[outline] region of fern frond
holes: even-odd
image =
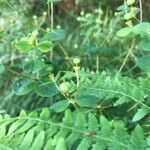
[[[3,149],[6,147],[6,149],[22,150],[26,149],[27,150],[42,150],[40,149],[49,150],[58,149],[68,150],[74,148],[78,150],[82,149],[86,150],[90,149],[95,150],[104,150],[106,149],[111,150],[115,149],[120,150],[131,150],[135,149],[139,150],[144,150],[149,148],[149,138],[145,138],[142,128],[138,126],[133,130],[131,134],[127,131],[123,122],[118,120],[114,121],[108,121],[104,116],[98,117],[91,113],[85,114],[81,111],[77,112],[73,112],[73,113],[69,110],[66,111],[62,121],[60,121],[59,117],[55,117],[59,114],[54,114],[49,110],[46,107],[39,115],[35,112],[31,112],[30,114],[26,114],[23,110],[18,117],[11,118],[8,115],[1,117],[0,122],[0,148]],[[57,121],[53,119],[53,115],[54,117],[59,119]]]
[[[80,81],[80,85],[74,95],[76,97],[83,97],[90,94],[90,96],[95,96],[99,99],[97,105],[100,106],[99,108],[115,107],[117,106],[126,105],[131,108],[135,105],[137,109],[135,111],[136,114],[139,108],[141,110],[140,115],[138,112],[138,118],[135,119],[135,121],[138,121],[147,115],[150,114],[150,90],[148,86],[147,87],[147,82],[149,85],[150,81],[149,77],[146,78],[132,79],[128,77],[124,77],[117,73],[116,75],[112,76],[108,75],[104,72],[100,74],[95,74],[89,73],[89,76],[82,76],[79,71]]]

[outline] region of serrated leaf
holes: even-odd
[[[89,124],[88,127],[89,131],[93,131],[97,132],[99,128],[99,125],[97,119],[94,114],[90,113],[89,112],[88,118],[89,122],[87,123]]]
[[[2,137],[5,136],[6,132],[6,126],[5,125],[1,125],[0,128],[0,138],[4,138]]]
[[[147,143],[149,150],[150,148],[150,134],[147,139]]]
[[[78,146],[76,150],[89,150],[92,143],[92,139],[87,137],[86,137],[82,139]]]
[[[56,146],[55,150],[67,150],[67,149],[64,138],[62,137],[63,138],[59,138],[59,139]]]
[[[91,107],[95,105],[99,102],[99,100],[96,96],[90,95],[83,95],[85,96],[80,96],[76,98],[76,101],[80,106],[85,107]]]
[[[85,128],[86,126],[86,119],[84,113],[80,111],[78,111],[75,118],[76,118],[75,122],[75,126],[82,128]]]
[[[26,131],[32,127],[36,124],[36,121],[28,120],[29,121],[26,120],[23,126],[20,127],[16,132],[16,134],[18,134],[22,133]]]
[[[37,136],[34,141],[31,148],[29,149],[32,150],[41,150],[43,147],[45,136],[45,132],[43,131],[41,131]]]
[[[22,141],[24,137],[25,133],[21,134],[19,136],[19,134],[14,136],[11,140],[10,143],[11,146],[14,147],[18,146]]]
[[[141,57],[137,60],[137,65],[143,70],[147,72],[150,72],[150,55],[145,55]]]
[[[129,137],[130,141],[131,144],[130,149],[133,149],[136,150],[134,149],[139,150],[145,150],[146,142],[144,138],[143,128],[142,130],[141,126],[137,125],[134,130],[133,132],[132,130],[132,135]]]
[[[43,108],[41,113],[40,114],[40,119],[46,120],[49,119],[50,115],[50,112],[48,108]]]
[[[134,116],[132,120],[134,122],[139,121],[140,120],[148,114],[150,113],[150,110],[147,108],[143,107],[139,109],[138,110]]]
[[[50,138],[45,145],[44,150],[50,150],[54,148],[52,148],[53,146],[52,139]]]
[[[48,41],[44,41],[40,43],[39,43],[36,48],[40,50],[42,52],[47,52],[52,50],[54,46],[52,42]]]
[[[17,120],[16,122],[12,123],[9,129],[7,134],[10,135],[11,134],[16,130],[27,121],[25,120]]]
[[[53,110],[56,112],[61,112],[67,109],[69,105],[69,101],[67,100],[61,100],[63,101],[59,101],[52,105],[51,108]]]
[[[25,150],[25,149],[29,149],[32,143],[34,136],[34,129],[33,131],[32,129],[28,131],[24,138],[22,142],[21,141],[20,149]]]
[[[1,144],[0,145],[0,149],[3,150],[15,150],[5,145]],[[1,1],[0,3],[1,5]]]
[[[28,52],[32,50],[33,46],[30,44],[28,40],[23,40],[19,41],[16,45],[16,47],[19,51],[24,52]]]
[[[24,95],[32,91],[33,89],[33,83],[34,81],[33,80],[26,77],[21,77],[23,78],[18,79],[12,86],[13,91],[18,95]]]

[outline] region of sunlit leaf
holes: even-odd
[[[16,45],[16,47],[19,51],[24,52],[28,52],[32,50],[33,46],[30,44],[28,40],[23,40],[19,41]]]
[[[40,43],[39,43],[36,48],[42,52],[47,52],[52,50],[54,45],[53,44],[52,42],[48,41],[44,41]]]
[[[143,107],[139,109],[138,110],[136,114],[135,114],[132,120],[133,122],[138,121],[140,120],[148,114],[150,113],[150,110],[147,108]]]
[[[116,35],[119,37],[125,37],[129,35],[133,30],[133,28],[131,27],[126,27],[121,29],[118,31],[117,31]]]

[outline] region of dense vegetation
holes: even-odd
[[[150,22],[150,3],[145,0],[126,0],[122,1],[100,0],[38,0],[40,1],[32,0],[0,0],[0,104],[0,150],[90,150],[150,150]]]

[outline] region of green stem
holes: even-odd
[[[53,1],[51,1],[50,6],[51,13],[50,20],[51,27],[51,31],[53,31],[54,25],[54,14]],[[51,50],[50,57],[51,63],[53,60],[53,50]]]
[[[141,0],[137,0],[139,1],[140,13],[140,22],[144,21],[143,20],[143,14],[142,1]]]
[[[99,55],[97,55],[96,60],[96,72],[99,72]]]
[[[77,84],[77,89],[79,86],[79,75],[78,71],[78,67],[77,64],[74,68],[76,76]]]
[[[132,44],[123,62],[119,70],[119,72],[121,72],[127,61],[129,56],[130,56],[130,55],[132,51],[134,46],[134,42],[132,42]]]

